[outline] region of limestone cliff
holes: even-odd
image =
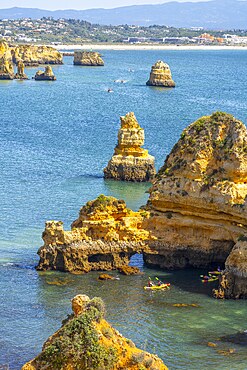
[[[9,46],[5,41],[0,41],[0,59],[3,57],[9,61],[13,62],[14,64],[18,65],[18,62],[22,61],[25,66],[36,66],[40,64],[62,64],[63,62],[62,54],[52,47],[47,46],[27,45],[29,44],[21,45],[13,45]]]
[[[168,370],[161,359],[137,348],[131,340],[125,338],[104,319],[105,309],[103,301],[99,298],[94,298],[90,300],[88,296],[82,295],[77,295],[72,301],[72,306],[73,312],[63,323],[62,327],[45,342],[41,353],[35,358],[23,366],[22,370],[105,370],[144,370],[148,369],[163,370]]]
[[[149,216],[148,212],[143,211],[139,212],[134,212],[127,208],[125,202],[114,198],[101,195],[96,199],[87,203],[80,211],[79,218],[73,222],[71,231],[64,231],[62,222],[50,221],[46,222],[45,230],[43,234],[44,246],[40,248],[38,252],[40,259],[37,270],[46,270],[50,269],[70,272],[75,273],[83,273],[92,270],[111,270],[128,264],[131,256],[136,253],[142,252],[144,247],[145,250],[144,241],[150,238],[149,232],[144,230],[142,227],[143,220]]]
[[[12,63],[6,56],[2,56],[4,57],[0,58],[0,80],[12,80],[14,77],[14,71]]]
[[[45,67],[45,71],[44,72],[39,70],[39,71],[36,72],[34,79],[38,81],[55,81],[56,79],[56,78],[52,70],[51,65],[50,67],[49,65]]]
[[[216,298],[232,298],[234,299],[247,298],[247,236],[240,236],[239,240],[240,239],[234,247],[227,259],[225,265],[226,269],[220,277],[220,282],[218,290],[215,290],[214,293]]]
[[[149,80],[147,81],[146,85],[151,86],[167,87],[168,88],[175,87],[175,83],[172,79],[171,73],[169,65],[159,60],[152,67]]]
[[[247,231],[247,210],[246,206],[247,184],[247,131],[243,123],[226,113],[217,112],[210,116],[201,118],[186,128],[158,173],[151,189],[147,208],[151,215],[143,227],[150,231],[157,239],[148,243],[153,252],[144,254],[144,259],[147,264],[167,268],[204,267],[220,264],[225,262],[239,236]]]
[[[99,53],[98,52],[88,51],[75,51],[74,54],[74,65],[89,66],[104,66],[104,62]]]
[[[16,65],[21,60],[25,66],[36,66],[42,64],[63,64],[62,54],[54,48],[48,46],[26,45],[19,45],[12,47],[12,55],[13,61]]]
[[[154,163],[154,157],[148,154],[148,151],[142,148],[144,144],[144,131],[139,125],[133,112],[129,112],[125,117],[120,117],[121,121],[121,127],[118,133],[118,142],[113,156],[104,170],[104,177],[118,180],[129,181],[150,181],[156,173]]]

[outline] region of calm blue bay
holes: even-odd
[[[171,370],[232,369],[242,370],[247,369],[247,346],[217,340],[222,337],[246,330],[247,305],[245,301],[216,301],[210,295],[212,285],[204,286],[198,277],[203,270],[190,270],[174,272],[152,270],[143,267],[141,256],[135,256],[131,262],[144,270],[145,275],[136,277],[121,276],[119,281],[107,282],[97,281],[98,272],[80,276],[52,272],[39,274],[34,268],[38,261],[37,250],[42,244],[41,236],[45,221],[50,219],[63,220],[66,228],[76,219],[80,208],[84,203],[102,193],[124,199],[130,208],[137,209],[147,201],[149,184],[132,184],[103,180],[102,171],[113,153],[119,127],[119,117],[133,110],[141,126],[145,129],[146,139],[145,146],[156,159],[157,169],[162,165],[167,155],[186,126],[201,116],[210,114],[217,110],[226,111],[247,123],[247,51],[102,51],[106,66],[102,68],[87,68],[73,66],[72,57],[65,57],[65,65],[53,67],[57,82],[17,81],[0,81],[1,122],[0,137],[0,343],[0,366],[8,363],[11,370],[19,370],[24,363],[40,352],[44,340],[60,327],[61,322],[70,312],[70,298],[79,293],[102,297],[107,305],[107,318],[121,333],[134,341],[136,345],[161,357]],[[145,87],[151,67],[159,58],[170,65],[177,87],[170,90]],[[142,290],[149,276],[157,276],[172,283],[171,291],[150,293]],[[194,303],[200,307],[174,307],[175,303]],[[29,77],[34,76],[36,68],[30,68],[26,71]],[[206,346],[209,341],[218,343],[218,347],[214,348]],[[230,348],[236,350],[231,356],[224,353]],[[126,83],[113,83],[118,79],[124,79]],[[112,88],[114,93],[107,93],[107,88]]]

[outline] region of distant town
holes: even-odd
[[[247,30],[234,30],[206,31],[203,27],[179,28],[155,25],[146,27],[144,26],[134,26],[127,25],[111,26],[92,24],[88,22],[74,19],[59,19],[47,18],[35,19],[25,18],[17,20],[5,19],[0,20],[0,38],[9,42],[22,43],[36,43],[40,44],[47,43],[59,45],[60,44],[103,43],[149,44],[151,43],[185,45],[230,45],[247,46]]]

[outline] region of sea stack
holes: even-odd
[[[162,370],[168,370],[163,361],[156,356],[137,348],[133,342],[122,335],[105,320],[105,305],[101,298],[97,297],[90,299],[87,295],[79,294],[72,299],[72,307],[73,313],[68,316],[63,322],[62,327],[55,333],[47,339],[43,346],[42,351],[38,356],[23,366],[21,370],[53,370],[57,369],[78,370],[112,370],[116,369],[121,370],[153,369]]]
[[[17,65],[17,73],[16,73],[14,78],[17,79],[21,80],[28,79],[28,78],[24,71],[24,67],[25,67],[23,62],[21,61],[19,61]]]
[[[0,62],[0,80],[13,80],[14,76],[14,71],[12,62],[13,61],[9,60],[5,55],[1,57]]]
[[[154,157],[148,154],[148,150],[143,149],[145,136],[144,135],[144,131],[139,125],[133,112],[131,112],[120,118],[121,122],[121,127],[118,133],[118,143],[115,149],[115,152],[104,171],[104,177],[107,179],[112,179],[126,181],[132,181],[141,182],[150,181],[154,176],[156,172],[154,162],[155,161]]]
[[[158,60],[152,67],[149,80],[147,81],[146,85],[150,86],[154,86],[170,88],[175,87],[175,83],[172,78],[170,68],[168,64],[163,62],[163,61]]]
[[[226,270],[245,280],[245,287],[247,286],[246,273],[241,265],[243,262],[246,270],[246,258],[244,252],[238,248],[239,256],[233,248],[240,238],[247,234],[247,131],[245,125],[231,115],[218,111],[210,116],[204,116],[186,128],[166,159],[164,165],[159,171],[151,189],[147,209],[151,213],[145,228],[151,232],[156,239],[148,243],[152,252],[144,255],[144,261],[150,266],[172,269],[192,267],[205,268],[212,268],[216,266],[223,266],[226,261]],[[237,280],[232,279],[232,283],[236,284]],[[235,263],[240,265],[236,268]]]
[[[75,51],[74,54],[74,65],[87,66],[104,66],[104,62],[101,56],[98,52],[86,51]]]
[[[55,81],[56,79],[56,78],[52,70],[51,66],[47,65],[44,72],[39,70],[39,71],[36,72],[34,79],[38,81]]]

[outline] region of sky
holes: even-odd
[[[156,4],[168,2],[173,0],[68,0],[7,0],[0,0],[0,8],[9,8],[17,6],[20,7],[36,8],[52,10],[65,9],[76,9],[80,10],[94,8],[112,8],[122,6],[132,5],[149,4]],[[188,1],[193,2],[210,1],[208,0],[177,0],[175,1],[183,2]]]

